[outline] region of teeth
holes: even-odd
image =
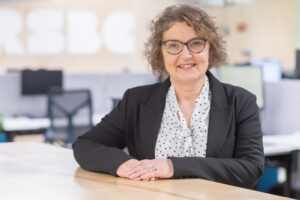
[[[192,65],[180,65],[181,68],[188,68],[194,66]]]

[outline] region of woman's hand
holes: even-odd
[[[173,176],[174,172],[172,161],[169,159],[154,159],[152,160],[144,160],[140,161],[140,164],[128,171],[128,176],[130,179],[137,180],[155,180],[159,178],[170,178]]]
[[[129,176],[128,176],[130,171],[140,165],[140,161],[139,161],[135,159],[130,159],[126,161],[119,166],[116,172],[117,175],[124,178],[129,178]]]

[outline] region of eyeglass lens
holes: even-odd
[[[171,41],[166,41],[165,45],[167,50],[170,54],[177,54],[181,52],[182,51],[185,44],[185,43],[184,43],[180,41],[174,40],[169,40]],[[199,39],[193,39],[188,42],[186,44],[188,48],[191,52],[198,53],[199,53],[204,49],[205,45],[205,40]]]

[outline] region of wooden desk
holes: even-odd
[[[178,200],[190,199],[215,200],[234,200],[239,199],[248,200],[253,199],[274,200],[289,199],[286,198],[245,189],[232,186],[199,179],[160,180],[150,182],[134,181],[103,174],[90,172],[81,169],[75,161],[71,150],[38,143],[15,143],[0,143],[0,196],[1,200],[36,200],[49,200],[70,199],[75,200],[79,199],[88,200],[96,200],[103,199],[108,200],[112,199],[131,200],[153,200],[157,199],[161,200],[165,199]]]

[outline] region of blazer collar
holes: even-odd
[[[151,108],[156,109],[164,109],[165,105],[166,97],[166,95],[171,84],[170,82],[170,78],[168,77],[165,81],[157,85],[157,89],[154,90],[153,93],[149,99],[146,103],[145,105]]]
[[[143,151],[140,151],[141,155],[140,159],[155,159],[155,146],[162,119],[165,105],[166,97],[167,92],[170,86],[170,82],[169,78],[163,82],[156,85],[156,89],[155,87],[152,94],[146,103],[141,105],[140,112],[140,124],[139,128],[140,136],[140,144]]]
[[[222,148],[230,127],[232,119],[233,111],[234,110],[227,100],[227,96],[222,83],[220,83],[208,70],[207,74],[210,83],[211,97],[211,105],[209,117],[208,137],[207,144],[207,157],[217,157],[219,154]]]
[[[211,101],[211,106],[215,107],[217,109],[222,109],[222,107],[227,107],[228,105],[228,103],[225,91],[224,92],[224,88],[221,82],[214,77],[210,71],[207,71],[206,75],[207,75],[209,80],[211,93],[212,94]]]

